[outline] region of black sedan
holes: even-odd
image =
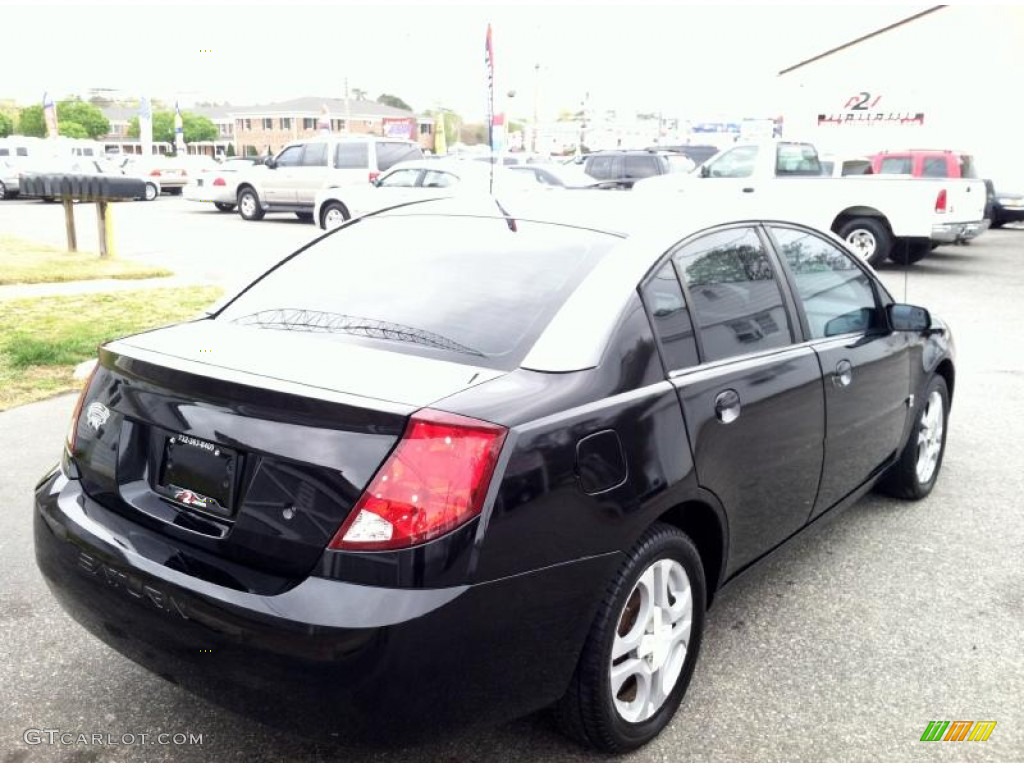
[[[73,416],[62,462],[41,480],[35,495],[35,543],[39,568],[68,613],[108,644],[165,678],[268,723],[317,735],[395,740],[521,715],[552,705],[568,734],[598,749],[619,753],[640,746],[663,730],[680,704],[696,664],[707,607],[722,584],[823,514],[849,506],[873,486],[908,500],[927,496],[939,476],[955,374],[951,333],[926,310],[896,303],[871,271],[831,236],[786,222],[692,220],[611,231],[556,214],[557,202],[544,195],[542,215],[504,200],[430,202],[355,219],[297,251],[207,317],[105,344]]]

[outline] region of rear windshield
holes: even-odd
[[[564,226],[482,217],[397,215],[366,218],[329,236],[281,266],[238,297],[218,315],[218,320],[269,329],[322,334],[328,339],[509,370],[516,368],[565,300],[619,238]]]

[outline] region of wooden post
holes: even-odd
[[[109,252],[107,238],[107,202],[103,200],[96,201],[97,213],[99,249],[101,258],[108,258]]]
[[[67,197],[63,197],[62,202],[65,214],[66,234],[67,237],[68,251],[73,252],[77,252],[77,241],[74,214],[73,201]]]

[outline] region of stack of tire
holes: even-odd
[[[119,176],[86,175],[76,174],[25,174],[20,179],[20,196],[48,199],[71,199],[85,202],[102,201],[135,200],[145,197],[145,182],[141,179]]]

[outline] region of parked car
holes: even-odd
[[[313,221],[316,192],[324,188],[367,184],[399,162],[424,159],[422,149],[412,141],[364,136],[329,136],[302,140],[288,145],[262,165],[240,172],[235,182],[235,196],[241,218],[248,220],[261,220],[267,213],[292,212],[301,220]]]
[[[239,171],[251,168],[259,163],[256,157],[226,158],[213,170],[196,175],[183,188],[184,199],[194,201],[212,203],[217,210],[228,213],[236,208],[236,186],[233,180]]]
[[[1024,221],[1024,193],[1015,192],[998,191],[995,182],[985,179],[986,188],[988,192],[989,202],[988,217],[990,221],[990,228],[995,229],[1001,228],[1006,224]]]
[[[580,166],[548,163],[542,164],[525,164],[513,166],[507,169],[511,173],[533,176],[538,183],[545,186],[560,188],[587,188],[595,185],[595,179],[584,172]]]
[[[149,178],[159,183],[162,190],[174,195],[179,195],[188,181],[189,174],[185,163],[179,158],[162,155],[143,156],[130,156],[125,162],[124,168],[127,173]]]
[[[649,148],[656,150],[662,150],[685,155],[688,158],[697,166],[709,159],[719,152],[719,148],[712,145],[698,145],[682,144],[680,145],[665,145]]]
[[[398,163],[370,184],[333,187],[318,191],[314,200],[313,219],[322,229],[333,229],[353,218],[394,205],[424,200],[450,197],[467,193],[486,194],[492,189],[506,191],[543,190],[552,186],[544,183],[535,174],[518,172],[528,166],[516,166],[496,168],[493,177],[490,166],[467,160],[448,160],[424,158],[417,161]]]
[[[684,155],[657,150],[606,150],[592,153],[586,156],[582,166],[586,174],[599,181],[612,182],[629,189],[637,180],[654,176],[679,172],[690,172],[695,167],[693,162]]]
[[[20,189],[20,177],[21,173],[19,169],[7,160],[0,159],[0,200],[9,199],[17,197]]]
[[[758,211],[772,210],[777,218],[799,220],[823,230],[832,230],[874,267],[888,259],[901,264],[911,264],[927,256],[935,243],[952,241],[984,228],[985,187],[971,179],[931,179],[873,174],[839,179],[824,178],[816,148],[811,143],[779,139],[737,144],[713,157],[692,174],[672,174],[647,178],[634,184],[634,193],[654,195],[688,195],[687,204],[699,199],[732,205],[737,211],[749,206]]]
[[[874,486],[908,500],[927,497],[939,476],[956,371],[949,328],[925,309],[897,303],[873,272],[833,237],[795,223],[732,219],[729,206],[695,204],[664,218],[649,212],[639,230],[604,216],[634,196],[572,191],[521,198],[464,198],[420,203],[362,218],[305,246],[204,318],[106,343],[74,411],[62,460],[36,486],[34,520],[36,559],[50,588],[71,616],[109,645],[169,680],[277,726],[348,738],[403,739],[521,715],[554,704],[566,732],[598,750],[628,752],[658,735],[679,707],[697,663],[707,608],[721,585],[825,513],[848,507]]]

